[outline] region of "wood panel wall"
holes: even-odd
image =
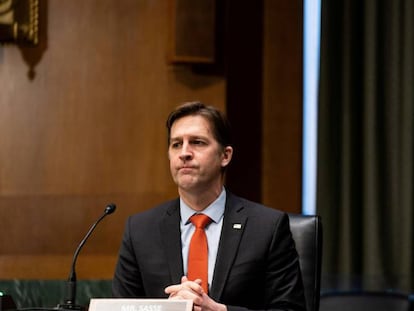
[[[105,219],[96,230],[78,258],[78,278],[111,278],[123,228],[127,215],[149,208],[154,204],[176,196],[176,190],[169,175],[166,144],[165,120],[169,111],[180,102],[195,99],[214,104],[224,109],[225,82],[223,77],[193,73],[191,66],[177,66],[168,63],[169,1],[101,0],[76,1],[70,0],[41,1],[43,17],[41,44],[38,48],[21,48],[12,45],[0,47],[0,79],[2,88],[0,95],[0,217],[2,224],[0,228],[0,278],[67,278],[73,252],[94,221],[102,214],[107,203],[114,202],[118,207],[117,211]]]
[[[266,0],[264,14],[263,89],[263,116],[262,123],[263,129],[262,170],[261,181],[262,185],[261,192],[263,202],[283,210],[301,213],[302,187],[302,137],[303,93],[302,89],[303,81],[303,1]]]
[[[12,45],[0,46],[0,190],[0,279],[67,279],[74,250],[93,222],[102,214],[107,203],[117,203],[117,211],[102,222],[91,237],[78,259],[77,274],[82,279],[111,279],[126,217],[133,213],[147,209],[160,202],[177,195],[168,170],[165,123],[168,112],[179,103],[189,100],[200,100],[225,110],[228,93],[226,77],[220,70],[196,70],[194,66],[168,63],[171,10],[168,1],[102,0],[75,1],[71,0],[41,0],[41,44],[35,48],[25,48]],[[280,7],[283,1],[265,1],[265,14],[263,68],[263,94],[261,103],[240,101],[240,105],[259,105],[263,114],[262,129],[263,149],[256,151],[263,160],[260,170],[262,201],[287,211],[298,211],[300,207],[300,132],[301,85],[298,16],[302,15],[300,6]],[[293,39],[282,36],[282,31],[290,32],[291,26]],[[232,117],[241,118],[238,114],[237,109]],[[229,1],[230,5],[237,5],[237,1]]]
[[[235,191],[252,200],[261,202],[269,206],[283,210],[297,213],[301,213],[302,143],[302,86],[303,6],[302,1],[262,0],[251,2],[230,1],[228,16],[232,17],[227,28],[227,58],[226,62],[227,74],[226,102],[228,114],[235,132],[235,152],[228,176],[229,184]]]

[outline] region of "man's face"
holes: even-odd
[[[175,121],[171,128],[168,153],[170,162],[170,170],[173,178],[179,189],[186,191],[204,191],[210,188],[220,189],[222,186],[222,167],[224,167],[230,162],[232,154],[232,147],[223,148],[215,139],[209,122],[203,116],[186,116]]]

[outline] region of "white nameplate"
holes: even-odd
[[[191,300],[180,300],[158,299],[145,299],[123,298],[93,298],[90,300],[89,311],[192,311],[193,304]]]

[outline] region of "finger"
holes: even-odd
[[[203,294],[203,289],[201,286],[202,281],[201,279],[197,279],[193,281],[187,281],[184,283],[182,283],[183,287],[189,289],[199,295]]]
[[[167,287],[164,290],[164,291],[166,294],[170,294],[174,292],[178,292],[182,287],[181,285],[171,285]]]
[[[175,295],[171,296],[167,299],[172,300],[180,300],[185,299],[185,298],[179,295]]]

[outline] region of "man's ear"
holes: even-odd
[[[230,162],[232,158],[233,152],[233,148],[230,146],[226,146],[223,151],[223,155],[221,165],[222,167],[226,167]]]

